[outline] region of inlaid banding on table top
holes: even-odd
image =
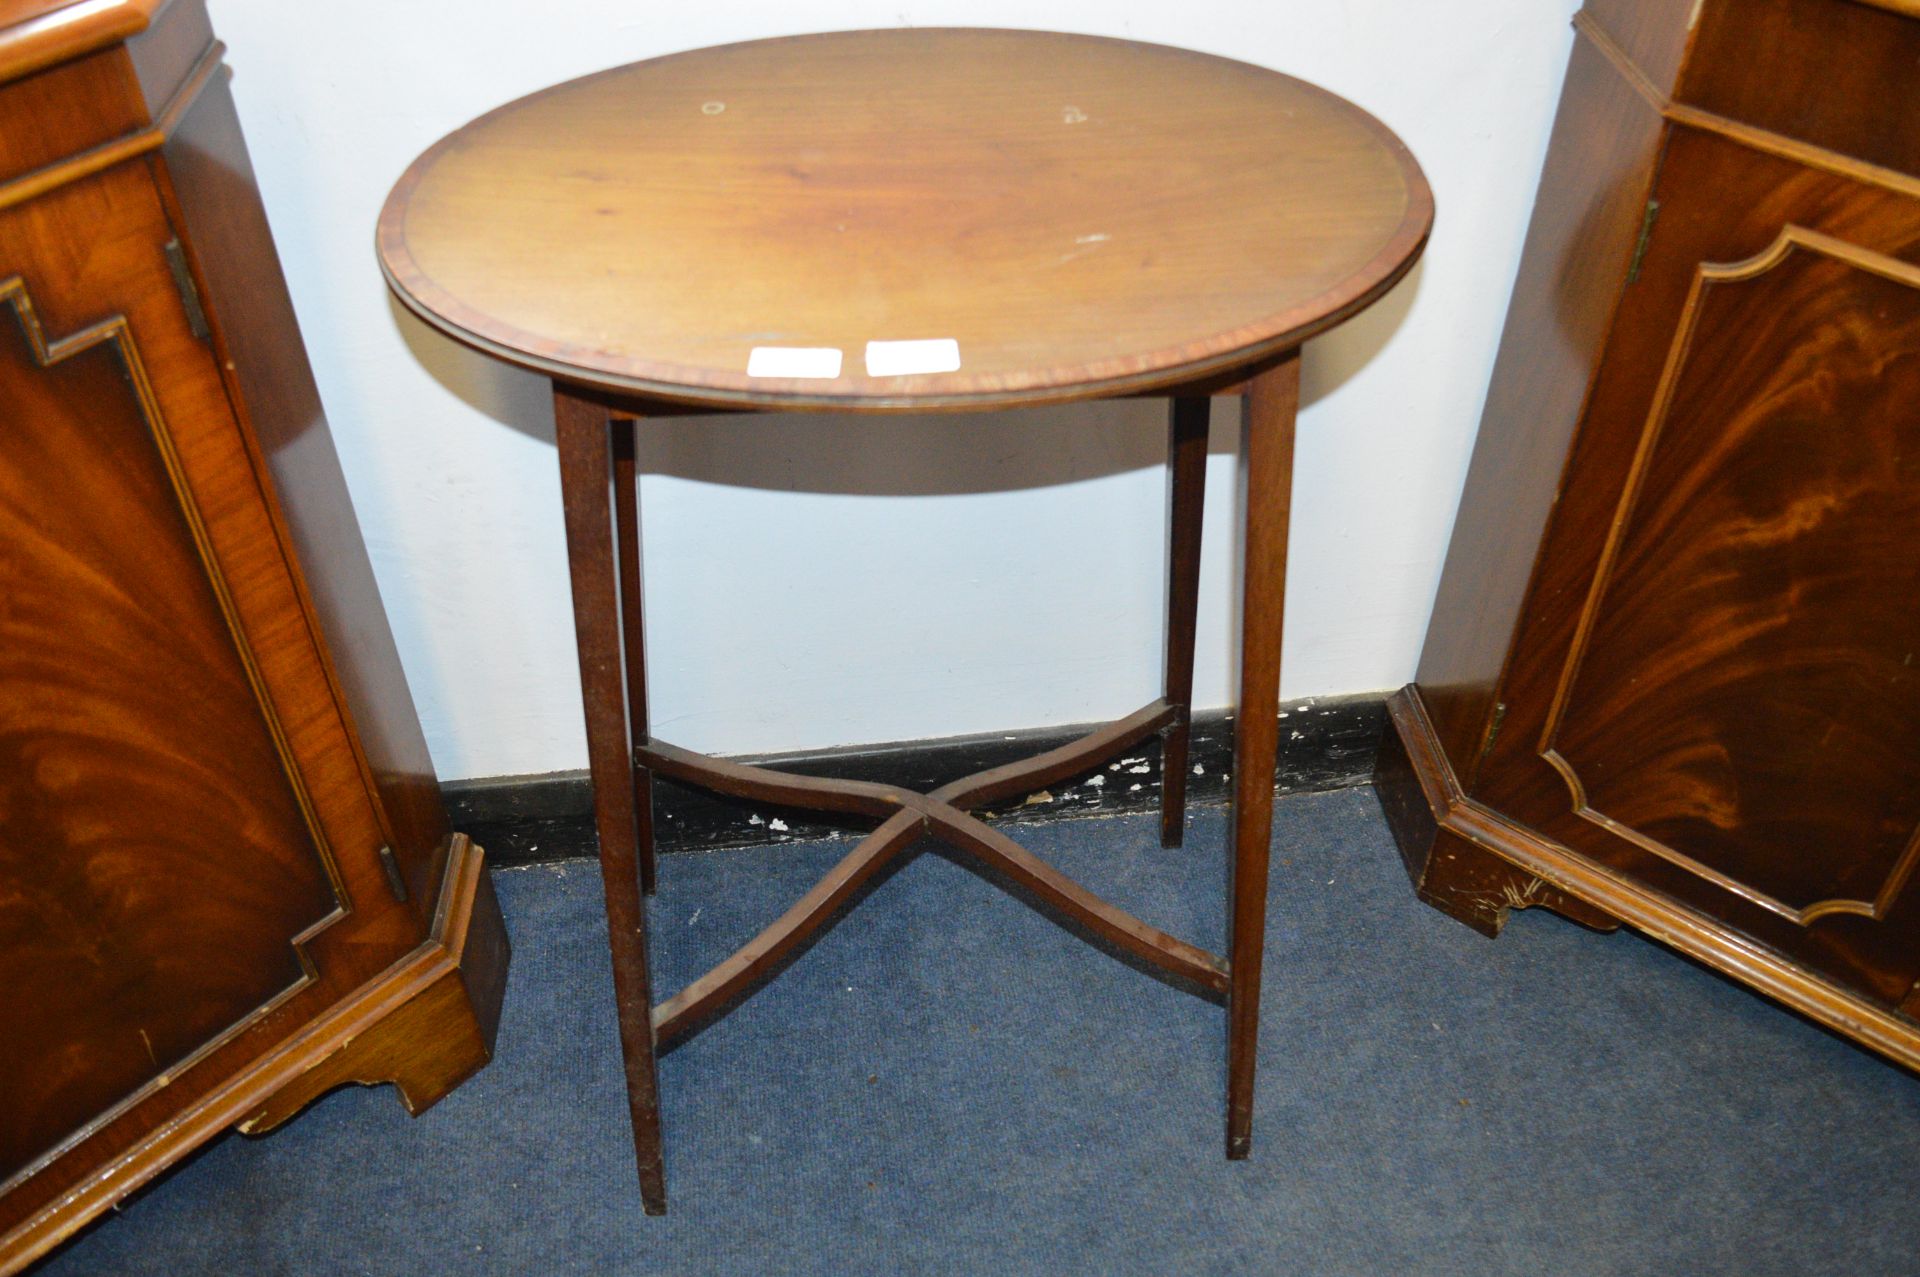
[[[1377,120],[1328,92],[1275,72],[1211,55],[1105,38],[987,30],[883,30],[764,40],[660,58],[591,75],[503,106],[449,136],[406,170],[383,209],[378,236],[383,268],[400,298],[434,326],[487,352],[575,383],[710,406],[920,410],[1084,398],[1170,385],[1286,350],[1371,303],[1411,267],[1432,223],[1432,196],[1414,158]],[[800,365],[775,351],[845,352]]]
[[[966,810],[1078,774],[1129,749],[1178,720],[1179,708],[1157,699],[1128,716],[1028,760],[983,771],[923,794],[897,786],[794,775],[709,757],[655,740],[634,746],[635,765],[679,781],[703,786],[724,794],[806,809],[886,817],[796,904],[737,951],[652,1011],[656,1038],[663,1049],[713,1019],[766,982],[816,934],[829,925],[859,889],[925,838],[940,841],[1019,889],[1058,921],[1089,934],[1126,958],[1184,981],[1212,997],[1227,993],[1230,973],[1223,959],[1149,925],[1072,881]]]

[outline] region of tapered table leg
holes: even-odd
[[[1244,400],[1241,465],[1245,485],[1240,668],[1235,737],[1232,867],[1229,913],[1227,1156],[1242,1159],[1250,1152],[1260,989],[1278,730],[1278,700],[1295,419],[1299,390],[1297,350],[1263,370],[1249,383]]]
[[[1187,790],[1195,632],[1210,401],[1207,397],[1184,397],[1171,400],[1169,430],[1169,542],[1164,699],[1178,710],[1178,717],[1162,733],[1161,835],[1163,847],[1178,847],[1182,844]]]
[[[645,652],[642,555],[637,490],[635,421],[629,416],[616,416],[611,423],[617,553],[630,739],[638,741],[649,737],[649,721]],[[632,768],[640,882],[644,894],[653,895],[656,888],[656,867],[652,777],[650,769],[637,763]]]
[[[620,593],[611,497],[614,474],[609,411],[554,384],[557,437],[578,651],[618,1018],[643,1207],[648,1214],[664,1214],[666,1198],[644,906],[637,871],[638,833]]]

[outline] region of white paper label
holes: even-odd
[[[865,362],[868,375],[874,377],[950,372],[959,370],[961,363],[957,339],[931,339],[925,340],[868,341],[865,352]]]
[[[799,379],[833,379],[840,375],[842,363],[842,350],[834,348],[763,347],[752,347],[746,373],[752,377]]]

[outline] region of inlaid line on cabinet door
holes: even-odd
[[[211,1032],[181,1057],[163,1062],[148,1043],[154,1075],[109,1107],[34,1154],[0,1185],[5,1193],[126,1110],[169,1083],[173,1076],[211,1053],[314,982],[319,972],[306,947],[313,937],[344,916],[348,895],[336,860],[247,637],[128,319],[119,313],[56,339],[49,339],[22,276],[0,277],[0,309],[10,311],[27,346],[28,369],[53,370],[95,350],[115,358],[150,442],[249,691],[325,883],[318,904],[330,901],[332,907],[287,937],[299,975],[225,1027]],[[224,742],[209,740],[205,749],[217,754]],[[0,447],[5,447],[7,423],[0,420]]]
[[[1648,582],[1658,570],[1653,551],[1689,565],[1690,581],[1701,581],[1727,566],[1715,553],[1732,558],[1755,543],[1791,555],[1797,537],[1823,519],[1845,517],[1849,501],[1871,499],[1882,489],[1905,490],[1892,471],[1902,450],[1897,437],[1859,466],[1888,471],[1875,476],[1879,489],[1847,489],[1841,479],[1815,471],[1807,457],[1807,490],[1789,490],[1797,502],[1780,528],[1750,527],[1726,518],[1704,530],[1687,524],[1687,536],[1673,531],[1700,508],[1677,499],[1676,490],[1734,505],[1726,496],[1728,457],[1754,464],[1736,450],[1784,420],[1801,431],[1852,432],[1832,438],[1869,452],[1877,437],[1868,433],[1877,418],[1849,420],[1842,397],[1850,371],[1860,383],[1878,383],[1904,367],[1909,378],[1920,361],[1920,267],[1796,225],[1787,225],[1768,249],[1740,263],[1703,263],[1697,271],[1585,603],[1537,747],[1566,783],[1576,814],[1748,900],[1805,926],[1835,912],[1882,918],[1909,881],[1920,858],[1920,835],[1913,795],[1895,791],[1893,800],[1905,798],[1904,841],[1877,882],[1859,894],[1790,903],[1714,866],[1631,823],[1597,809],[1590,788],[1562,746],[1592,658],[1596,631],[1612,624],[1641,627],[1641,634],[1659,639],[1658,625],[1639,616],[1663,605]],[[1704,369],[1696,356],[1704,314],[1716,301],[1734,307],[1725,287],[1774,287],[1785,296],[1765,300],[1836,306],[1856,299],[1838,284],[1857,290],[1861,304],[1855,312],[1819,315],[1819,330],[1794,328],[1814,322],[1785,305],[1772,315],[1788,337],[1821,341],[1829,348],[1815,375],[1795,379],[1780,368],[1760,366],[1771,346],[1742,365],[1736,361]],[[1778,624],[1761,608],[1765,595],[1726,606],[1726,617],[1707,618],[1683,613],[1666,619],[1701,632],[1700,650],[1714,650],[1722,659],[1712,665],[1665,670],[1641,654],[1626,683],[1658,675],[1720,677],[1727,686],[1711,688],[1720,714],[1736,714],[1743,692],[1752,700],[1752,688],[1739,685],[1739,642],[1786,629],[1792,599],[1781,601]],[[1727,414],[1710,418],[1710,426],[1738,439],[1707,449],[1707,458],[1665,473],[1657,496],[1647,497],[1648,473],[1661,463],[1663,447],[1674,430],[1687,429],[1686,446],[1698,448],[1705,426],[1675,420],[1677,402],[1684,398],[1694,410]],[[1704,732],[1691,739],[1679,738],[1682,716],[1670,715],[1650,734],[1671,733],[1655,743],[1696,769],[1732,772],[1733,758],[1712,755],[1727,744]],[[1622,732],[1633,733],[1636,699],[1622,691],[1617,669],[1598,694]],[[1788,591],[1812,591],[1857,568],[1851,563],[1835,568],[1822,562],[1789,574]],[[1775,274],[1790,265],[1801,271],[1837,268],[1838,281],[1799,297],[1792,291],[1805,279]],[[1630,542],[1639,558],[1635,566],[1636,594],[1613,598],[1621,579],[1619,562]],[[1797,653],[1804,664],[1789,668],[1820,671],[1820,662],[1839,664],[1854,654],[1833,649]],[[1727,811],[1723,808],[1693,813],[1694,822],[1738,831],[1739,810]],[[1712,395],[1743,390],[1759,397],[1716,402]],[[1705,804],[1709,786],[1699,784],[1686,801]],[[1688,687],[1675,683],[1665,692],[1671,704],[1674,687],[1700,694],[1699,680]],[[1677,790],[1686,777],[1654,774]],[[1903,418],[1895,410],[1885,430],[1897,431]],[[1595,710],[1588,708],[1580,724],[1587,730]],[[1808,852],[1833,853],[1836,847],[1809,847]],[[1630,609],[1630,620],[1620,620],[1622,607]],[[1920,632],[1907,637],[1920,647]],[[1824,478],[1836,489],[1818,488]]]

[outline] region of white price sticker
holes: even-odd
[[[833,379],[840,375],[843,357],[840,348],[766,347],[752,347],[746,373],[752,377],[798,379]]]
[[[865,351],[865,364],[868,376],[877,377],[949,372],[960,370],[961,362],[957,339],[868,341]]]

